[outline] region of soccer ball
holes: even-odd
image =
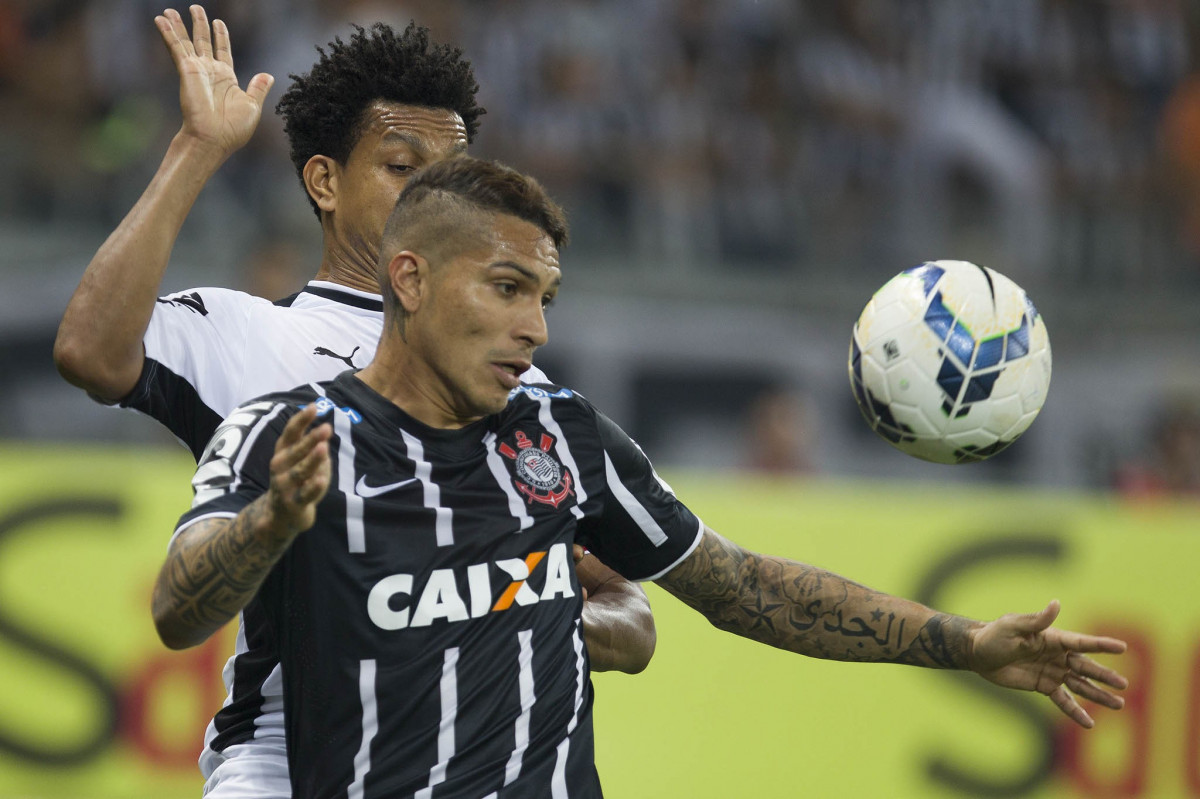
[[[854,325],[849,358],[849,377],[858,406],[872,429],[903,452],[928,461],[951,464],[984,460],[1009,446],[1030,426],[1046,400],[1051,374],[1051,352],[1045,323],[1023,289],[995,270],[963,261],[931,261],[903,271],[875,293]]]

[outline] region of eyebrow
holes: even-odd
[[[505,260],[492,263],[488,266],[489,269],[508,268],[518,272],[532,282],[537,283],[540,281],[536,274],[531,270],[515,262]],[[561,274],[551,283],[550,288],[557,288],[561,285],[562,279]]]
[[[409,146],[416,151],[424,153],[428,150],[421,138],[409,132],[392,130],[386,133],[380,138],[385,143],[398,142],[405,144]],[[467,144],[463,141],[458,141],[451,147],[451,152],[456,155],[467,152]]]

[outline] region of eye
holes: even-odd
[[[415,171],[416,167],[406,164],[389,164],[388,169],[393,172],[397,173],[406,174]]]
[[[498,281],[494,284],[501,295],[508,297],[513,297],[517,295],[518,291],[518,286],[516,282],[508,280]]]
[[[542,307],[543,311],[549,310],[554,304],[555,300],[555,295],[547,295],[543,297],[542,303]]]

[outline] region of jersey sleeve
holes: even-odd
[[[191,509],[182,516],[176,527],[174,535],[203,518],[234,516],[269,488],[270,466],[276,442],[288,418],[298,409],[296,404],[270,398],[247,402],[234,410],[220,425],[200,457],[192,482],[194,496]]]
[[[223,417],[245,397],[240,388],[245,371],[245,354],[249,331],[250,310],[258,298],[228,289],[200,288],[167,295],[158,299],[143,341],[145,359],[138,383],[120,403],[122,407],[138,410],[163,424],[199,458],[206,444]]]
[[[596,422],[601,445],[605,480],[599,513],[586,515],[580,522],[580,541],[604,563],[629,579],[641,581],[655,580],[679,564],[699,543],[703,528],[701,521],[677,498],[668,484],[659,477],[644,452],[619,426],[597,411]]]

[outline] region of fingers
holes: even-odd
[[[213,34],[214,56],[232,69],[234,65],[232,55],[228,28],[223,21],[218,19],[213,21]]]
[[[292,417],[288,422],[276,443],[275,452],[271,462],[272,475],[283,475],[288,472],[295,470],[307,461],[318,463],[327,457],[328,448],[325,442],[331,437],[332,429],[329,424],[322,424],[309,429],[309,425],[316,419],[317,411],[315,404],[310,404]],[[312,466],[306,466],[304,476],[312,473]]]
[[[586,553],[586,551],[582,545],[578,544],[573,544],[572,554],[574,563],[578,564],[582,559]]]
[[[274,77],[266,73],[259,73],[254,76],[247,86],[246,93],[253,100],[261,107],[264,103],[266,97],[274,83]]]
[[[296,506],[308,505],[320,499],[328,487],[331,465],[328,456],[328,445],[322,440],[314,444],[307,454],[288,474],[288,480],[291,484],[291,493],[288,499]],[[327,424],[310,433],[329,429]]]
[[[1088,635],[1070,631],[1056,630],[1053,633],[1057,642],[1065,649],[1076,652],[1119,654],[1126,650],[1126,642],[1110,637]]]
[[[192,5],[190,9],[193,35],[189,36],[187,28],[180,14],[173,9],[168,9],[154,19],[156,26],[174,61],[177,66],[185,59],[195,56],[203,58],[210,58],[214,56],[213,37],[206,14],[202,6]],[[220,60],[232,67],[232,59],[228,29],[219,19],[214,25],[216,34],[216,57]]]
[[[1043,609],[1035,613],[1027,614],[1016,614],[1012,619],[1013,625],[1018,632],[1025,634],[1032,634],[1044,631],[1051,626],[1059,614],[1060,604],[1058,600],[1053,600]]]
[[[1061,711],[1079,725],[1089,729],[1093,727],[1095,723],[1091,716],[1079,704],[1064,686],[1060,685],[1047,695]]]
[[[1113,669],[1105,667],[1091,659],[1076,652],[1068,654],[1067,663],[1072,672],[1084,678],[1098,681],[1113,688],[1122,689],[1128,687],[1128,680],[1122,675]]]
[[[178,12],[172,9],[168,9],[161,15],[155,17],[155,24],[177,68],[185,59],[195,55],[195,51],[184,24]]]
[[[1092,679],[1117,689],[1127,688],[1128,680],[1112,669],[1107,668],[1076,652],[1067,654],[1066,663],[1067,669],[1060,679],[1060,684],[1047,694],[1060,710],[1077,723],[1089,729],[1095,724],[1093,720],[1071,695],[1073,694],[1110,709],[1119,710],[1126,704],[1123,698],[1093,683]]]
[[[287,423],[276,444],[276,453],[283,448],[292,446],[303,437],[305,431],[308,427],[317,417],[317,408],[315,403],[311,403],[293,416]]]
[[[211,57],[213,53],[209,23],[204,8],[199,5],[192,5],[190,8],[192,23],[194,50],[197,56],[204,57]]]
[[[1114,710],[1120,710],[1124,705],[1124,699],[1091,683],[1087,680],[1075,674],[1069,674],[1065,676],[1063,684],[1073,693],[1086,699]]]
[[[315,404],[311,404],[290,418],[276,444],[270,466],[272,506],[282,518],[291,520],[288,524],[305,530],[312,522],[312,505],[321,499],[329,487],[332,469],[328,441],[332,434],[332,425],[322,424],[309,428],[318,416]]]

